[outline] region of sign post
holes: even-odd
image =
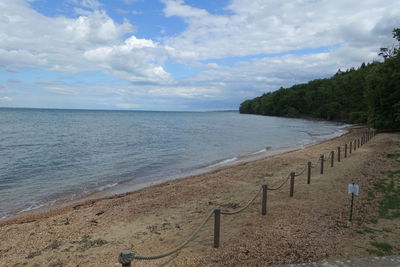
[[[353,212],[354,196],[355,195],[359,195],[359,185],[354,183],[350,184],[348,184],[348,194],[351,194],[351,198],[350,213],[349,221],[352,221]]]

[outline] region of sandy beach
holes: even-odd
[[[259,189],[262,184],[277,185],[292,171],[301,171],[308,160],[317,163],[320,154],[325,154],[361,136],[366,128],[355,128],[345,135],[298,150],[225,167],[203,174],[165,182],[133,192],[71,205],[52,211],[0,222],[0,266],[118,266],[117,255],[128,248],[140,255],[153,255],[172,249],[187,237],[213,209],[218,207],[224,210],[234,210],[244,206]],[[324,175],[319,174],[319,167],[312,169],[311,184],[307,185],[306,172],[296,178],[294,196],[289,198],[289,182],[279,190],[268,191],[268,213],[265,217],[260,214],[261,204],[260,196],[244,211],[236,215],[221,217],[221,243],[218,249],[213,248],[213,218],[209,221],[192,242],[175,255],[158,260],[133,262],[133,266],[265,266],[271,264],[297,263],[371,256],[369,252],[370,236],[359,233],[371,224],[371,219],[376,216],[377,200],[368,199],[367,190],[373,190],[373,184],[384,175],[384,171],[400,169],[399,157],[388,157],[400,152],[400,133],[380,133],[345,159],[343,154],[341,162],[335,161],[333,169],[326,161]],[[394,246],[393,254],[399,253],[400,242],[397,238],[400,234],[400,224],[398,219],[378,221],[372,225],[374,229],[390,229],[390,231],[375,231],[374,240],[385,240]],[[349,222],[349,197],[346,186],[350,183],[358,183],[362,191],[356,198],[353,222]]]

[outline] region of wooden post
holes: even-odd
[[[331,151],[331,167],[335,166],[334,165],[334,151]]]
[[[320,174],[323,174],[324,168],[324,155],[321,155],[320,159],[321,163]]]
[[[357,144],[355,139],[354,141],[354,145],[353,148],[355,152],[356,150]]]
[[[352,152],[352,142],[351,140],[349,150],[349,154],[353,153]]]
[[[358,148],[360,148],[360,138],[358,138],[357,141]]]
[[[345,145],[344,157],[347,158],[347,142]]]
[[[308,162],[308,167],[307,180],[307,184],[310,184],[311,176],[311,162]]]
[[[266,215],[267,213],[267,197],[268,185],[264,184],[263,186],[262,184],[262,192],[263,190],[262,195],[262,215]]]
[[[352,195],[351,197],[351,201],[350,212],[349,221],[352,221],[353,213],[353,209],[354,197],[354,193],[350,194]]]
[[[338,162],[342,161],[341,160],[341,147],[340,146],[337,148],[338,152]]]
[[[118,260],[122,267],[131,267],[131,263],[134,258],[135,254],[132,251],[126,250],[122,252],[121,252],[119,256],[118,255]]]
[[[216,208],[218,209],[214,209],[214,216],[215,214],[214,221],[214,248],[219,248],[220,238],[220,209]]]
[[[290,197],[293,197],[294,191],[294,184],[295,176],[295,172],[291,172],[290,177],[291,175],[290,188]]]

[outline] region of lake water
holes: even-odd
[[[240,114],[236,112],[158,112],[124,111],[62,110],[40,109],[5,109],[0,109],[0,218],[53,203],[57,200],[74,198],[95,191],[115,189],[128,191],[133,189],[135,184],[143,184],[187,175],[206,170],[236,161],[298,148],[311,143],[328,139],[343,133],[343,124],[328,122]]]

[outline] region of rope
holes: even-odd
[[[175,248],[171,250],[164,253],[148,256],[135,255],[134,258],[134,259],[143,260],[148,260],[159,259],[168,256],[177,252],[186,246],[198,233],[205,225],[212,216],[214,214],[214,210],[212,210],[209,214],[203,221],[200,225],[188,238]]]
[[[304,173],[307,167],[307,165],[305,165],[303,169],[301,169],[303,170],[299,172],[301,173],[296,174],[295,172],[295,176],[299,176]]]
[[[226,215],[233,215],[239,213],[244,210],[248,208],[254,201],[260,193],[262,189],[262,187],[260,187],[260,189],[258,191],[250,201],[243,207],[235,211],[222,211],[222,209],[220,213]]]
[[[284,178],[285,180],[277,187],[276,188],[270,187],[268,187],[268,190],[272,190],[271,191],[280,189],[289,179],[290,178],[290,174],[289,174],[286,179]]]
[[[319,162],[320,164],[321,158],[320,156],[318,160],[315,164],[311,162],[311,166],[312,168],[316,168],[318,164]]]
[[[133,259],[144,260],[150,260],[163,258],[175,253],[179,251],[185,247],[189,242],[193,240],[195,236],[196,236],[209,220],[212,216],[214,214],[214,210],[212,210],[199,226],[194,230],[190,236],[176,247],[166,252],[154,255],[147,256],[135,255],[132,253],[125,254],[121,253],[119,257],[120,257],[120,261],[130,263]],[[222,211],[219,213],[226,215],[231,215],[239,213],[248,208],[255,200],[262,190],[262,186],[249,202],[243,207],[235,211]],[[279,186],[275,187],[268,187],[268,190],[279,190],[289,179],[291,175],[289,174],[286,179],[284,177],[282,182]],[[315,164],[311,162],[311,168],[316,168],[317,164],[321,162],[321,156]],[[330,152],[328,158],[323,153],[324,161],[328,161],[334,153]],[[294,176],[301,176],[307,168],[306,164],[303,169],[298,173]],[[372,139],[375,135],[375,131],[370,131],[370,135],[369,139]],[[358,141],[354,140],[354,144],[355,148]],[[366,137],[365,142],[366,144],[368,136]],[[353,141],[349,141],[352,145]],[[343,146],[340,146],[341,151]],[[345,150],[345,147],[342,149]]]

